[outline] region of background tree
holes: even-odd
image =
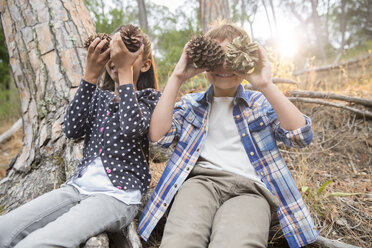
[[[38,0],[23,2],[12,0],[0,2],[1,19],[7,45],[12,75],[20,95],[23,124],[23,146],[20,153],[11,164],[9,172],[6,178],[0,181],[0,205],[8,211],[60,185],[70,173],[82,155],[82,148],[73,141],[69,141],[61,132],[66,105],[73,96],[82,76],[85,63],[85,49],[83,49],[83,42],[89,34],[94,33],[94,26],[87,10],[81,0],[72,1],[54,0]]]
[[[148,29],[149,30],[148,26],[147,13],[145,2],[144,0],[137,0],[138,6],[138,15],[140,26],[147,34]]]
[[[199,0],[200,5],[200,9],[201,23],[203,33],[205,33],[206,32],[208,28],[208,24],[212,21],[220,18],[221,19],[225,19],[230,20],[230,16],[229,1],[227,0]]]

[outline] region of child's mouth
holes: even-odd
[[[227,78],[233,77],[235,75],[233,73],[223,74],[216,73],[215,75],[218,77]]]

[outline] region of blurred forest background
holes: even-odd
[[[229,0],[207,1],[201,0],[181,1],[179,7],[174,10],[149,0],[83,0],[92,18],[97,32],[111,33],[119,25],[130,23],[140,26],[149,35],[153,45],[160,85],[162,89],[180,56],[185,43],[194,35],[202,33],[206,26],[205,4],[212,2],[219,7],[221,17],[231,20],[244,27],[253,39],[264,45],[268,52],[272,65],[273,76],[281,89],[306,114],[312,118],[315,135],[313,145],[303,150],[290,149],[279,146],[305,199],[311,210],[322,236],[338,240],[361,247],[372,247],[372,186],[371,182],[372,168],[372,40],[372,0]],[[0,134],[8,130],[21,115],[21,104],[18,90],[13,81],[2,28],[0,29]],[[7,165],[19,152],[22,146],[22,129],[6,142],[0,145],[0,178],[6,175]],[[184,85],[180,95],[205,89],[209,84],[202,75],[192,79]],[[156,158],[151,167],[154,186],[165,165],[165,159]],[[157,247],[162,231],[154,232],[147,247]],[[283,247],[276,243],[280,238],[275,236],[270,240],[272,247]],[[260,12],[265,18],[258,19]]]

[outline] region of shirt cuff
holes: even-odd
[[[297,129],[293,130],[287,130],[283,128],[279,125],[278,130],[277,128],[277,133],[284,138],[289,140],[292,144],[299,147],[303,147],[308,145],[311,143],[313,136],[312,128],[312,124],[311,120],[308,116],[304,115],[304,116],[306,123],[305,125]]]

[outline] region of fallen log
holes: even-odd
[[[290,91],[286,93],[292,95],[290,96],[299,97],[320,98],[325,99],[329,99],[345,101],[347,102],[359,104],[367,107],[371,107],[372,109],[372,100],[357,97],[342,95],[338,94],[321,92],[315,91]]]
[[[310,103],[324,105],[330,106],[343,109],[350,111],[354,113],[358,116],[364,118],[372,119],[372,112],[368,111],[359,110],[359,109],[351,107],[336,103],[325,101],[320,100],[312,99],[297,97],[288,97],[289,100],[293,102],[297,102]]]
[[[359,247],[347,244],[336,240],[333,240],[320,236],[319,237],[315,243],[325,248],[359,248]]]
[[[276,84],[292,84],[296,85],[299,83],[297,82],[289,79],[279,78],[272,78],[273,83]]]
[[[339,69],[343,67],[350,66],[354,64],[366,61],[372,58],[372,53],[370,53],[360,58],[358,58],[346,61],[339,64],[334,64],[318,67],[301,70],[295,71],[293,72],[293,76],[298,76],[304,74],[306,74],[312,72],[328,71],[330,70]]]
[[[11,128],[10,128],[2,134],[0,136],[0,144],[4,143],[6,141],[12,137],[15,132],[19,130],[22,126],[22,118],[19,118],[12,126]]]

